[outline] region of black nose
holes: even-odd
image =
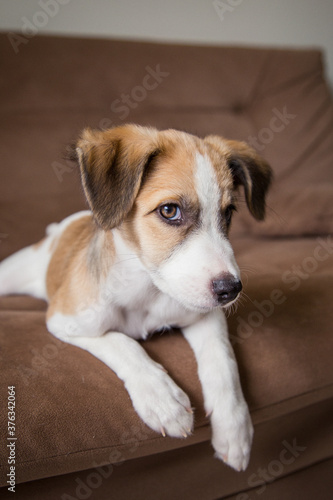
[[[212,281],[212,286],[214,294],[217,296],[218,304],[225,305],[234,300],[242,290],[242,285],[241,281],[234,277],[230,275],[226,274],[226,275]]]

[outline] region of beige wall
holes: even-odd
[[[329,78],[333,85],[333,0],[0,0],[0,31],[12,31],[56,34],[61,35],[111,37],[168,41],[177,41],[189,43],[238,44],[305,47],[322,47],[325,51]]]

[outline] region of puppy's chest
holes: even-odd
[[[102,291],[101,298],[102,314],[103,318],[102,327],[103,331],[112,330],[119,331],[137,339],[144,338],[158,330],[168,329],[173,326],[182,327],[192,321],[193,313],[187,311],[171,297],[162,293],[155,287],[146,273],[134,273],[134,275],[126,274],[120,282],[116,279],[110,279]]]

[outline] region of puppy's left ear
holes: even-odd
[[[263,220],[265,216],[265,200],[267,191],[271,183],[273,175],[272,169],[266,161],[252,148],[247,143],[238,141],[226,140],[216,136],[209,136],[204,139],[226,157],[228,166],[231,172],[235,189],[242,185],[244,188],[247,205],[250,212],[257,220]]]

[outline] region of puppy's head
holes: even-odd
[[[173,130],[162,131],[131,125],[127,125],[104,131],[85,130],[77,146],[83,186],[88,202],[97,222],[103,230],[108,231],[116,227],[146,268],[156,286],[162,291],[174,297],[186,307],[193,310],[208,310],[217,306],[227,306],[236,299],[241,289],[239,271],[228,238],[228,232],[236,202],[236,193],[239,186],[243,186],[248,207],[253,216],[260,221],[265,215],[265,195],[271,180],[271,169],[263,159],[245,143],[229,141],[217,136],[209,136],[204,139]]]

